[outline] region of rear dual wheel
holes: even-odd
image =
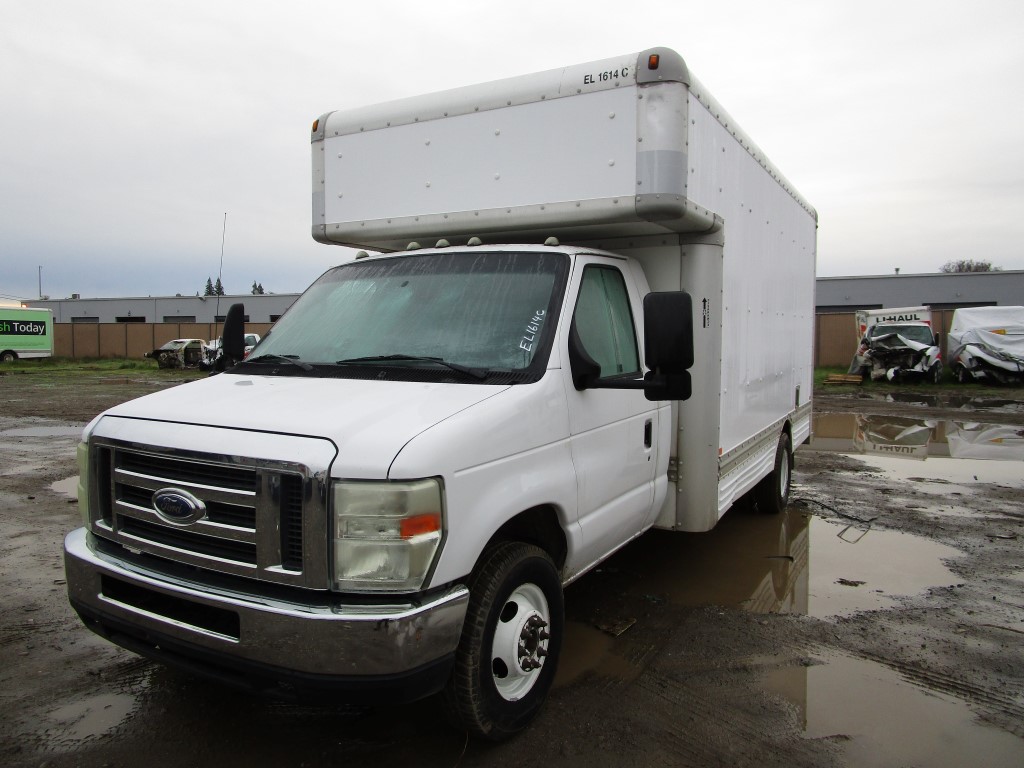
[[[783,431],[780,436],[775,455],[773,470],[768,476],[762,479],[754,489],[754,496],[758,507],[761,511],[776,514],[783,512],[787,508],[791,485],[791,481],[793,466],[793,455],[791,439],[788,433]]]
[[[461,725],[474,734],[495,741],[507,738],[525,727],[538,713],[553,683],[564,630],[563,598],[559,574],[551,558],[540,547],[520,542],[505,542],[489,550],[471,578],[469,605],[452,675],[443,694],[448,711]]]

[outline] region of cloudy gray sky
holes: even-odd
[[[426,2],[237,2],[178,0],[174,3],[102,0],[0,0],[0,91],[3,130],[0,145],[0,297],[34,298],[41,290],[52,297],[193,294],[218,272],[225,212],[223,279],[228,292],[246,293],[254,280],[273,292],[299,292],[327,267],[349,258],[347,249],[317,244],[310,238],[309,131],[312,120],[323,112],[594,60],[664,44],[682,53],[690,68],[819,212],[819,275],[931,272],[952,258],[986,259],[1005,269],[1024,269],[1024,3],[1014,0],[961,1],[681,0],[492,3],[457,0]]]

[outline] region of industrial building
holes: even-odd
[[[56,354],[70,356],[135,357],[175,337],[216,338],[228,308],[234,303],[244,303],[247,331],[264,334],[297,298],[297,293],[255,295],[146,297],[42,300],[24,301],[25,306],[49,308],[54,311]],[[992,305],[1024,306],[1024,270],[988,272],[908,274],[816,278],[815,365],[847,366],[857,344],[853,316],[854,310],[927,305],[934,310],[934,329],[944,338],[955,308]]]
[[[199,296],[105,298],[81,298],[75,295],[67,299],[34,300],[23,302],[25,306],[52,309],[55,323],[149,323],[153,324],[180,323],[208,323],[223,322],[228,309],[233,303],[243,303],[245,307],[246,321],[254,323],[274,323],[295,300],[299,294],[283,294]]]
[[[1002,305],[1018,306],[1024,304],[1024,270],[1007,271],[835,277],[818,277],[816,283],[816,308],[818,313],[849,312],[859,309],[874,309],[924,305],[936,310],[956,309],[960,307]]]
[[[972,306],[1024,304],[1024,270],[1010,271],[833,277],[818,277],[816,283],[816,309],[818,314],[850,312],[861,309],[927,305],[936,310]],[[247,323],[274,323],[300,294],[293,293],[259,295],[191,296],[113,298],[73,298],[25,301],[25,306],[51,308],[56,323],[207,323],[222,322],[230,304],[241,302],[245,305]]]

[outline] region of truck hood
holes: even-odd
[[[187,424],[320,438],[332,441],[338,450],[336,465],[344,467],[346,476],[371,479],[387,477],[391,464],[403,447],[419,434],[446,419],[508,389],[508,385],[485,385],[228,375],[222,374],[136,399],[109,409],[87,429],[87,433],[109,417]],[[216,446],[195,446],[204,451]]]

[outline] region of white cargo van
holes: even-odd
[[[320,117],[312,129],[314,238],[373,251],[325,273],[293,305],[249,358],[222,374],[114,407],[88,425],[80,452],[83,527],[66,537],[69,599],[91,629],[130,649],[232,682],[274,692],[328,691],[333,700],[396,702],[441,692],[448,711],[472,732],[497,740],[533,719],[550,689],[563,640],[563,588],[650,527],[705,532],[748,491],[770,512],[787,504],[793,452],[810,434],[816,214],[669,49],[652,51]],[[225,327],[225,353],[241,360],[241,310],[234,306]],[[201,403],[202,421],[184,420]]]

